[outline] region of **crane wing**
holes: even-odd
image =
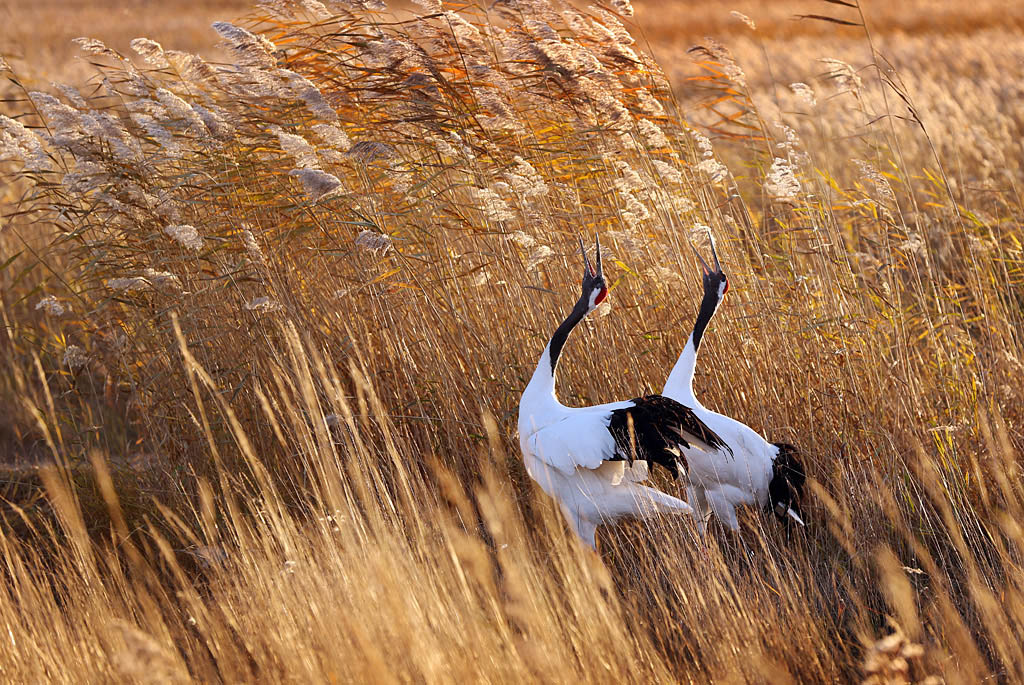
[[[689,408],[670,398],[659,395],[650,395],[634,399],[628,406],[612,411],[608,430],[615,440],[617,456],[632,463],[634,459],[660,464],[678,478],[678,461],[685,461],[681,448],[697,449],[710,453],[729,449],[723,440],[713,431]]]
[[[607,410],[599,412],[579,411],[538,430],[531,435],[528,443],[532,454],[550,466],[568,475],[572,475],[577,468],[596,469],[606,461],[616,459],[616,443],[608,429],[611,412]]]

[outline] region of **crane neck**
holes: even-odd
[[[707,327],[714,315],[720,302],[720,297],[717,290],[706,289],[698,313],[690,339],[692,342],[695,356],[700,344],[704,333]]]
[[[700,405],[693,392],[693,384],[698,350],[704,333],[718,306],[720,299],[717,290],[706,289],[698,313],[693,329],[681,354],[670,374],[662,393],[688,406],[692,407]]]
[[[552,378],[555,375],[559,358],[564,345],[573,329],[583,320],[587,313],[586,301],[581,298],[565,320],[561,323],[552,336],[548,345],[549,361]]]
[[[583,320],[588,312],[587,299],[581,298],[563,322],[558,326],[544,350],[529,384],[524,392],[524,397],[532,396],[536,393],[555,398],[555,380],[558,361],[564,345],[573,329]]]

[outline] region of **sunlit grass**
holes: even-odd
[[[0,669],[11,680],[377,681],[382,680],[848,681],[909,682],[937,673],[950,682],[1024,678],[1019,453],[1021,345],[1019,155],[1000,165],[953,153],[955,136],[917,101],[916,75],[827,62],[807,92],[744,74],[744,53],[706,42],[690,87],[705,95],[684,117],[662,70],[630,37],[626,5],[585,10],[544,2],[484,9],[429,5],[401,21],[374,7],[286,3],[239,26],[217,25],[233,64],[220,65],[143,40],[131,59],[96,41],[81,44],[99,76],[93,83],[48,94],[20,91],[17,118],[0,122],[6,178],[0,390],[0,440],[27,456],[8,470],[0,554],[6,576],[0,610],[13,649],[0,652]],[[570,403],[593,403],[659,390],[691,327],[698,293],[688,245],[712,226],[733,289],[708,335],[697,383],[706,403],[803,450],[811,478],[808,528],[789,537],[769,519],[748,511],[740,539],[718,530],[702,541],[686,518],[600,530],[601,559],[579,546],[523,472],[513,430],[519,394],[577,286],[576,234],[601,232],[612,294],[568,347],[559,392]],[[1004,117],[993,136],[1010,136],[1021,124]]]

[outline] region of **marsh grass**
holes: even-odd
[[[0,121],[11,193],[3,263],[3,440],[26,454],[7,468],[1,611],[11,645],[0,666],[11,680],[304,681],[450,680],[811,682],[875,678],[874,682],[974,682],[985,673],[1008,682],[1023,679],[1020,466],[1020,206],[1013,191],[971,194],[971,182],[1012,189],[1018,167],[960,166],[954,187],[943,152],[948,136],[894,105],[913,107],[913,88],[883,68],[856,69],[830,61],[813,103],[792,89],[772,110],[736,55],[709,41],[696,53],[701,106],[684,117],[658,64],[632,41],[628,4],[582,10],[560,3],[534,2],[458,8],[427,2],[416,15],[394,16],[375,5],[276,2],[239,25],[214,25],[233,61],[220,65],[140,39],[131,59],[94,40],[81,41],[99,77],[81,92],[23,93],[19,117]],[[513,428],[519,394],[576,284],[575,235],[599,231],[610,252],[611,300],[572,341],[559,390],[570,403],[594,403],[658,390],[686,338],[697,300],[688,242],[702,236],[712,226],[733,288],[709,336],[698,385],[709,404],[803,450],[812,477],[808,529],[790,533],[750,511],[740,538],[718,531],[701,541],[686,518],[601,529],[601,559],[576,545],[522,469]]]

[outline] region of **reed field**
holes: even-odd
[[[559,0],[387,5],[383,0],[151,3],[38,2],[2,4],[0,50],[0,682],[411,682],[1024,683],[1024,327],[1024,7],[1004,2],[707,2],[572,4]],[[579,294],[578,235],[600,233],[611,294],[565,346],[558,389],[564,403],[579,407],[659,391],[689,335],[701,293],[691,242],[706,253],[709,226],[732,286],[702,345],[695,388],[706,405],[799,448],[808,473],[804,529],[785,530],[771,515],[743,510],[739,536],[714,523],[702,539],[689,516],[601,527],[597,555],[578,542],[523,468],[515,430],[519,398],[549,337]],[[681,485],[657,475],[659,488],[681,497]]]

